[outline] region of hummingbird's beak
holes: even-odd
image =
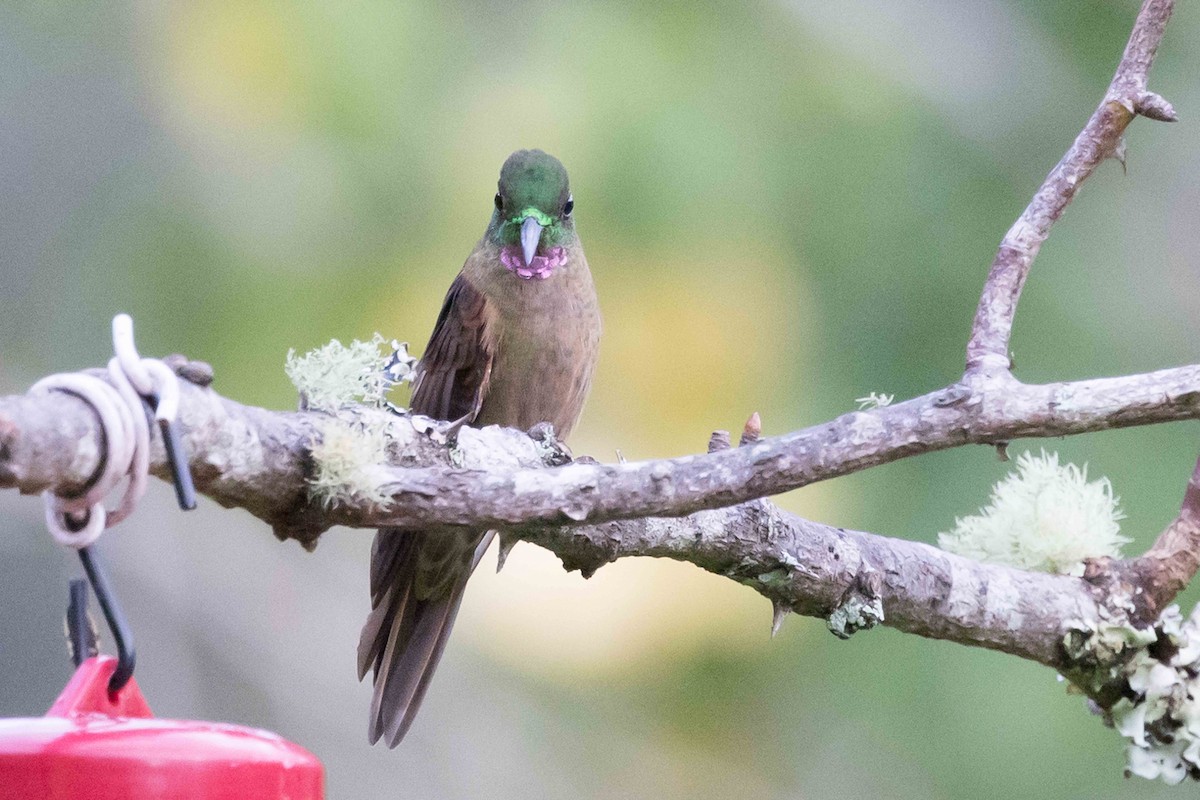
[[[543,227],[533,216],[525,218],[521,225],[520,237],[521,241],[523,258],[526,267],[530,266],[535,255],[540,239]]]

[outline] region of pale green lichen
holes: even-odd
[[[871,628],[885,620],[881,597],[876,596],[866,597],[858,593],[852,593],[846,600],[836,607],[827,619],[827,626],[831,633],[841,639],[847,639],[857,631]]]
[[[1099,695],[1116,682],[1123,681],[1124,666],[1157,640],[1158,635],[1154,627],[1136,628],[1129,624],[1128,609],[1118,602],[1110,609],[1107,605],[1099,608],[1100,618],[1094,621],[1068,620],[1065,624],[1068,631],[1063,641],[1064,652],[1073,667],[1071,676],[1073,682],[1089,695]]]
[[[364,500],[376,504],[384,504],[389,497],[382,487],[386,479],[387,450],[391,441],[388,419],[373,417],[353,420],[334,416],[318,422],[318,432],[311,445],[315,473],[309,482],[311,495],[326,507],[354,500]]]
[[[406,343],[390,342],[390,353],[380,353],[386,339],[377,333],[367,342],[355,340],[347,347],[337,340],[300,356],[289,350],[285,370],[302,397],[302,408],[332,413],[329,418],[318,421],[310,447],[315,471],[309,483],[312,496],[326,507],[355,499],[381,504],[388,499],[381,487],[386,479],[387,450],[391,440],[387,416],[356,413],[354,409],[363,406],[382,408],[390,387],[412,377],[416,359],[408,355]]]
[[[1016,470],[993,487],[990,504],[977,515],[956,519],[955,530],[939,534],[939,545],[944,549],[969,558],[1027,569],[1081,576],[1084,559],[1119,555],[1121,546],[1130,540],[1119,534],[1119,520],[1124,518],[1108,478],[1088,481],[1086,465],[1081,468],[1073,464],[1060,465],[1057,453],[1042,452],[1039,457],[1026,452],[1018,458]]]
[[[336,339],[299,357],[294,350],[289,350],[285,367],[287,375],[300,393],[304,407],[313,410],[333,411],[359,404],[377,407],[383,406],[387,392],[392,386],[411,375],[414,359],[408,356],[406,343],[391,342],[392,353],[382,353],[379,348],[387,341],[378,332],[367,342],[355,340],[347,347]]]
[[[888,406],[893,402],[895,395],[891,394],[877,393],[873,391],[868,395],[854,399],[858,405],[860,410],[869,410]]]
[[[1111,623],[1085,625],[1078,622],[1064,644],[1074,659],[1106,666],[1095,678],[1094,684],[1117,680],[1122,688],[1122,696],[1104,714],[1106,722],[1128,740],[1126,774],[1176,784],[1188,777],[1200,780],[1200,605],[1193,611],[1189,619],[1184,620],[1177,605],[1167,608],[1153,627],[1142,630]]]

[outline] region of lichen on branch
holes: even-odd
[[[336,339],[301,356],[289,349],[284,369],[300,395],[302,408],[331,411],[359,404],[380,408],[384,404],[387,394],[394,385],[411,375],[415,360],[407,353],[407,343],[391,341],[391,353],[381,352],[380,348],[387,340],[376,332],[371,340],[366,341],[354,340],[347,346]]]
[[[1077,684],[1090,685],[1093,695],[1115,694],[1118,699],[1102,711],[1106,723],[1128,740],[1126,774],[1177,784],[1189,777],[1200,780],[1200,605],[1184,620],[1178,606],[1169,606],[1154,624],[1140,628],[1126,620],[1106,614],[1101,620],[1076,621],[1063,643],[1077,665],[1092,667],[1072,676]]]
[[[353,340],[348,347],[336,339],[301,356],[290,350],[285,363],[285,371],[299,393],[301,408],[330,413],[329,417],[318,422],[309,445],[313,463],[309,487],[313,498],[325,508],[358,500],[378,506],[386,503],[389,496],[383,487],[387,480],[388,448],[395,443],[387,417],[361,413],[362,408],[377,409],[385,407],[387,394],[396,384],[411,379],[417,361],[408,354],[407,343],[392,341],[390,354],[380,351],[386,340],[377,332],[370,341]]]
[[[1086,465],[1060,464],[1057,452],[1047,454],[1044,449],[1038,457],[1027,452],[1018,457],[1015,471],[994,486],[988,505],[977,514],[957,519],[953,530],[939,534],[939,545],[947,550],[969,558],[1026,569],[1081,576],[1088,558],[1119,557],[1121,546],[1131,541],[1120,535],[1119,521],[1124,517],[1108,478],[1088,481]]]

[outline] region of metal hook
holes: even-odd
[[[133,636],[126,619],[109,584],[103,564],[95,545],[78,549],[79,556],[89,581],[113,636],[118,653],[118,664],[108,684],[110,694],[116,694],[128,683],[133,674],[136,658]],[[76,657],[85,650],[76,647]],[[86,623],[86,609],[82,612],[85,618],[84,628],[88,627]],[[74,601],[75,589],[72,587],[72,597]]]
[[[170,468],[179,506],[183,510],[193,510],[197,505],[193,480],[189,467],[178,425],[173,421],[159,420],[159,427],[163,438],[164,446]]]
[[[67,631],[71,660],[77,668],[88,658],[98,654],[95,630],[88,612],[88,582],[82,579],[72,579],[69,583],[69,601],[67,613]]]

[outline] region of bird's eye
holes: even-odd
[[[563,208],[563,217],[570,216],[573,210],[574,204],[573,197],[569,197]]]
[[[496,209],[502,211],[503,209],[503,200],[500,193],[497,192],[494,199],[494,202]]]

